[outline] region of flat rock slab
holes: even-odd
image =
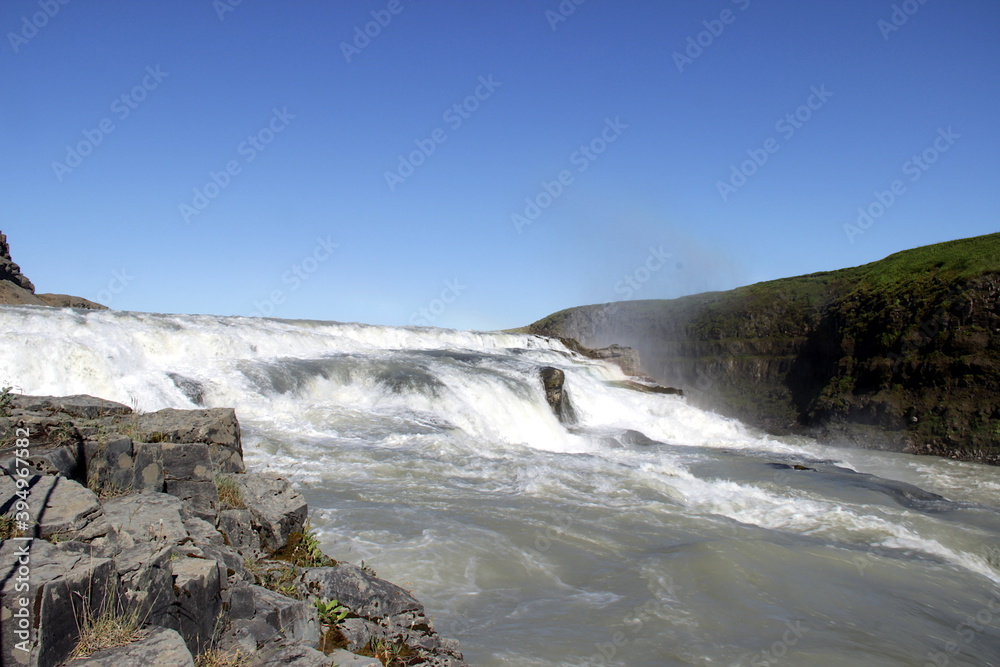
[[[181,480],[214,482],[214,475],[213,464],[207,444],[198,443],[194,444],[169,442],[161,444],[164,476],[167,481]]]
[[[329,656],[338,667],[382,667],[382,663],[376,658],[358,655],[342,649],[336,649]]]
[[[394,584],[370,575],[357,566],[342,563],[335,567],[308,568],[302,577],[309,593],[324,599],[334,599],[357,615],[364,618],[376,618],[396,616],[408,612],[424,613],[424,607],[405,590]]]
[[[14,454],[4,456],[0,455],[0,468],[7,474],[13,473],[17,467],[27,468],[31,474],[58,475],[81,481],[85,477],[81,469],[79,447],[77,443],[67,444],[40,443],[36,445],[32,443],[29,458],[20,460],[26,462],[27,466],[20,466],[18,459]]]
[[[171,495],[162,493],[142,493],[111,499],[104,502],[104,513],[109,523],[119,532],[128,534],[138,542],[161,541],[165,544],[179,544],[188,539],[189,535],[182,518],[183,504],[181,500]]]
[[[260,554],[261,543],[259,534],[254,528],[253,514],[248,509],[230,509],[219,512],[218,525],[220,530],[233,548],[243,556],[252,558]]]
[[[271,640],[278,638],[314,646],[319,643],[319,626],[316,608],[312,603],[293,599],[259,586],[254,585],[250,587],[253,596],[254,614],[252,621],[263,621],[270,630],[268,637],[257,637],[259,645]]]
[[[170,565],[173,547],[152,542],[141,542],[124,549],[114,557],[123,602],[130,608],[137,611],[139,616],[151,624],[173,627],[171,614],[174,609],[175,596],[173,586],[173,572]]]
[[[263,473],[225,475],[221,478],[230,480],[238,486],[242,500],[258,528],[262,545],[272,551],[285,547],[292,532],[301,531],[308,512],[308,506],[304,499],[287,480],[275,474]]]
[[[210,446],[202,443],[162,443],[161,447],[163,472],[166,492],[189,502],[202,518],[214,521],[218,508],[219,501],[215,478],[215,468],[210,452]]]
[[[103,608],[117,580],[114,561],[71,550],[70,545],[54,545],[42,539],[6,540],[0,542],[0,570],[4,579],[0,595],[4,602],[0,615],[0,624],[3,628],[0,664],[48,667],[60,664],[68,658],[78,640],[78,615],[84,606],[99,612]],[[27,656],[15,648],[15,612],[21,607],[30,609],[32,652]],[[26,577],[30,577],[30,590],[18,592],[17,587],[24,583]],[[29,598],[27,607],[11,604],[23,597]]]
[[[147,635],[137,641],[125,646],[100,651],[87,658],[80,658],[67,663],[69,667],[118,667],[147,665],[159,667],[195,667],[193,657],[178,632],[174,630],[160,627],[154,627],[149,630]]]
[[[21,410],[40,413],[63,413],[75,418],[93,419],[102,417],[132,414],[133,410],[129,407],[122,404],[87,395],[77,395],[64,397],[42,396],[14,395],[12,402],[12,407]]]
[[[112,530],[106,521],[96,494],[77,482],[60,476],[43,475],[28,478],[28,511],[31,517],[29,521],[37,537],[47,538],[58,535],[62,538],[88,540],[108,534]],[[14,477],[2,475],[0,479],[0,503],[13,506],[18,499],[16,495],[18,488]]]
[[[137,424],[140,430],[155,436],[158,441],[178,443],[204,443],[208,445],[215,468],[217,472],[245,472],[242,449],[240,427],[234,410],[227,408],[204,410],[188,410],[166,409],[156,412],[137,416]]]
[[[272,649],[265,650],[256,655],[246,664],[250,667],[327,667],[334,663],[340,667],[341,663],[331,661],[331,657],[325,655],[321,652],[313,648],[299,644],[280,645]],[[381,662],[374,663],[381,667]]]
[[[225,573],[220,571],[220,564],[212,559],[189,557],[183,557],[169,562],[173,575],[173,584],[177,599],[177,610],[175,615],[178,625],[178,629],[190,651],[198,654],[210,648],[218,617],[222,610],[222,590],[225,580]]]

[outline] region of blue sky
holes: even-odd
[[[873,261],[902,249],[998,231],[997,149],[1000,145],[1000,6],[993,0],[883,2],[876,0],[715,0],[711,2],[387,0],[357,2],[33,0],[5,0],[0,7],[0,153],[0,227],[11,239],[14,257],[41,292],[73,293],[129,310],[250,315],[489,329],[523,325],[564,307],[632,298],[667,298]]]

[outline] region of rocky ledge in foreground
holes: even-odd
[[[2,598],[2,664],[46,667],[63,664],[79,667],[146,665],[165,667],[204,665],[365,667],[383,665],[464,666],[457,642],[439,637],[420,603],[402,588],[374,576],[371,571],[325,557],[307,526],[308,505],[286,480],[273,474],[245,473],[239,424],[233,409],[168,410],[138,415],[126,406],[86,396],[58,398],[3,394],[0,398],[0,594]]]

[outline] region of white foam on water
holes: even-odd
[[[389,557],[388,569],[419,581],[420,590],[444,604],[456,596],[499,596],[478,612],[502,601],[520,619],[550,612],[549,599],[582,606],[625,604],[632,592],[570,581],[558,553],[534,549],[535,533],[550,534],[585,561],[608,553],[608,565],[589,564],[598,571],[628,557],[626,549],[649,550],[642,537],[614,531],[617,519],[669,527],[683,519],[715,526],[720,517],[746,526],[863,549],[879,547],[923,553],[998,584],[1000,573],[974,546],[983,529],[912,512],[891,503],[866,505],[848,503],[805,481],[795,487],[697,473],[699,463],[721,466],[722,454],[762,460],[826,457],[851,461],[851,467],[980,501],[1000,491],[1000,483],[974,466],[876,453],[835,450],[805,438],[774,438],[669,395],[642,393],[613,384],[626,379],[618,368],[574,354],[557,341],[534,336],[321,322],[4,307],[0,308],[0,383],[25,394],[91,394],[149,411],[165,408],[234,407],[244,428],[246,460],[252,469],[276,471],[306,486],[323,540],[364,556]],[[538,369],[551,365],[566,371],[566,391],[579,420],[572,430],[559,422],[546,402]],[[384,527],[340,524],[345,516],[372,521],[391,508],[404,508],[427,527],[418,535],[386,516]],[[669,447],[613,445],[613,435],[634,430]],[[652,581],[664,573],[641,558],[636,569]],[[530,590],[545,591],[544,601],[532,601]]]

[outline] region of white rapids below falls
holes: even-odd
[[[558,342],[534,336],[305,321],[0,307],[0,381],[21,393],[45,395],[91,394],[149,411],[165,408],[234,407],[243,427],[247,467],[289,477],[306,497],[325,550],[336,559],[371,565],[381,576],[413,590],[443,635],[458,638],[470,664],[482,666],[717,665],[895,666],[1000,665],[1000,469],[936,458],[833,447],[807,438],[775,437],[689,405],[681,397],[647,394],[612,385],[625,378],[617,368],[572,354]],[[545,400],[539,368],[560,367],[579,423],[570,430],[559,423]]]

